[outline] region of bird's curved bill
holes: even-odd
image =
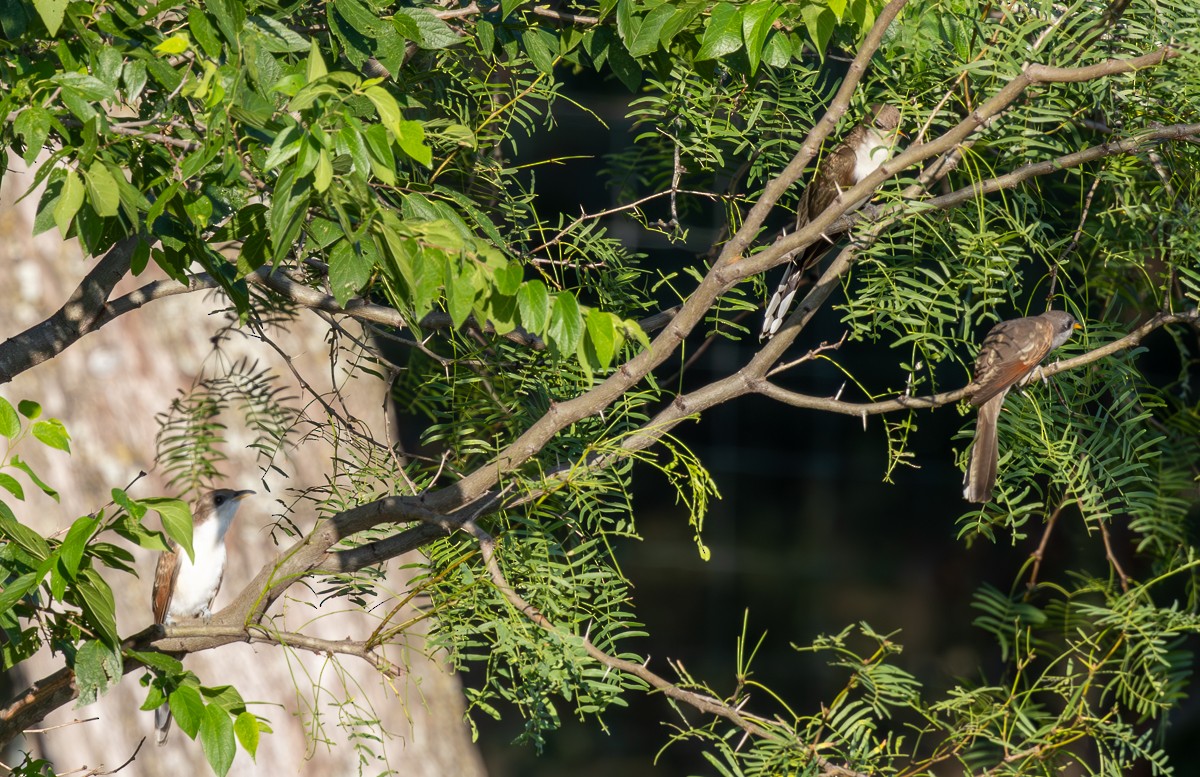
[[[256,492],[252,490],[242,490],[235,492],[232,498],[235,501],[239,501],[247,497],[247,496],[254,495]]]

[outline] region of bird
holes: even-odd
[[[169,550],[159,555],[152,592],[152,608],[155,625],[170,626],[181,620],[198,618],[206,622],[212,617],[212,606],[223,579],[226,561],[225,537],[242,499],[256,492],[249,490],[218,489],[203,494],[193,506],[193,559],[189,559],[174,540],[169,541]],[[165,744],[172,718],[168,704],[164,703],[155,712],[158,745]]]
[[[799,229],[822,213],[842,192],[850,188],[875,171],[893,155],[899,136],[900,112],[894,105],[876,104],[871,107],[870,118],[854,127],[837,147],[823,159],[801,196],[797,209],[795,228]],[[829,248],[825,242],[817,241],[798,253],[787,266],[780,284],[768,303],[764,317],[760,339],[768,339],[776,333],[782,324],[806,272]],[[853,212],[865,202],[865,198],[852,204],[846,212]]]
[[[994,326],[985,337],[976,361],[970,403],[979,408],[975,434],[968,465],[965,473],[963,495],[967,501],[981,503],[990,500],[996,479],[999,454],[997,432],[998,418],[1009,389],[1027,377],[1050,352],[1064,344],[1075,331],[1083,328],[1070,313],[1059,310],[1050,310],[1039,315],[1002,321]]]

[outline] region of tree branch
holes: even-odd
[[[107,299],[112,290],[129,270],[134,251],[144,237],[139,234],[119,240],[87,274],[59,311],[47,319],[0,344],[0,385],[9,382],[18,374],[56,356],[76,341],[103,325]]]
[[[779,387],[767,381],[756,383],[756,392],[791,406],[855,416],[866,416],[911,409],[930,409],[956,402],[970,394],[970,386],[952,391],[921,397],[902,397],[877,402],[855,403],[800,394]],[[1187,323],[1193,326],[1200,325],[1200,308],[1181,313],[1160,313],[1153,316],[1126,336],[1078,356],[1042,367],[1038,372],[1038,377],[1048,377],[1087,365],[1125,349],[1138,345],[1145,337],[1158,328],[1175,323]]]

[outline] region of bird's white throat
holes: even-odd
[[[868,129],[863,142],[856,148],[854,179],[856,184],[874,172],[892,156],[894,144],[886,140],[874,129]]]

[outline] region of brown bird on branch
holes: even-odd
[[[811,221],[831,205],[837,197],[869,175],[892,156],[899,135],[900,111],[892,105],[875,105],[868,120],[855,126],[838,146],[822,160],[798,204],[795,225],[796,230]],[[822,238],[796,254],[786,268],[780,284],[767,305],[760,339],[770,338],[777,332],[784,320],[806,273],[828,249],[832,241]],[[852,204],[846,212],[852,212],[863,205],[865,198]]]
[[[997,432],[998,418],[1009,389],[1029,376],[1049,353],[1066,342],[1076,329],[1082,329],[1071,314],[1064,311],[1051,310],[1040,315],[1003,321],[995,325],[985,337],[976,361],[971,404],[979,407],[977,425],[969,463],[965,473],[963,497],[972,502],[985,502],[990,499],[996,479],[999,454]]]
[[[155,624],[169,626],[181,620],[198,618],[206,622],[211,618],[212,606],[223,579],[226,560],[225,536],[236,514],[241,500],[255,491],[219,489],[204,494],[193,506],[193,559],[189,559],[173,539],[169,544],[170,550],[162,553],[158,560],[152,592],[152,606]],[[155,712],[157,742],[160,746],[166,741],[172,718],[168,704],[164,703]]]

